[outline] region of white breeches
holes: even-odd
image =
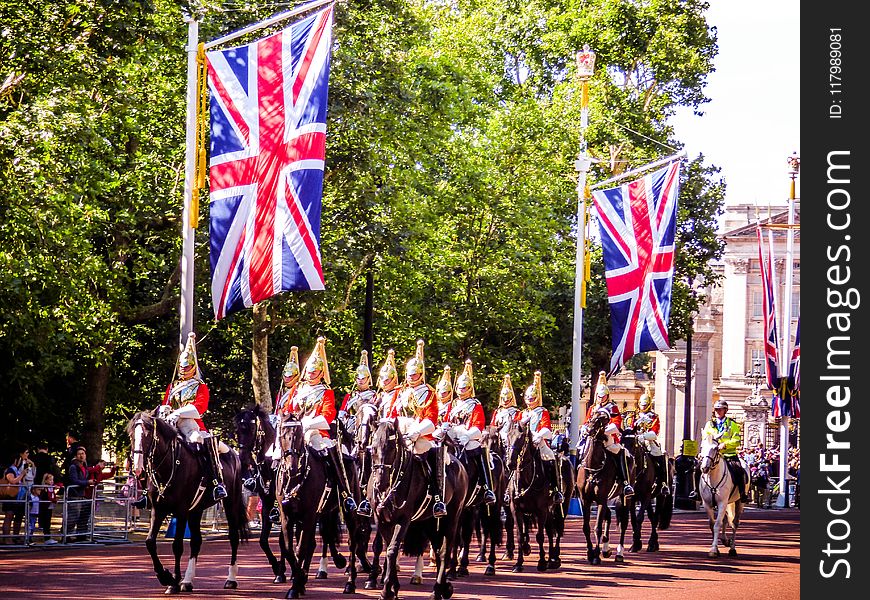
[[[545,439],[542,439],[540,442],[536,443],[536,446],[539,450],[542,460],[547,461],[554,461],[556,457],[553,451]]]
[[[424,436],[428,435],[435,431],[435,426],[429,419],[425,419],[419,422],[411,417],[398,417],[400,432],[406,441],[406,443],[413,453],[418,455],[424,454],[434,446],[433,442]]]
[[[642,439],[642,441],[645,448],[651,456],[658,457],[663,455],[663,451],[657,440]]]
[[[478,427],[467,428],[463,425],[455,425],[448,430],[448,435],[453,439],[467,451],[476,449],[481,446],[480,441],[482,433]]]
[[[180,417],[177,421],[176,426],[178,430],[187,441],[191,443],[203,443],[206,435],[201,430],[196,420],[191,418],[186,418]]]
[[[331,448],[337,443],[329,438],[323,437],[319,430],[311,429],[306,431],[304,437],[306,444],[314,450],[319,452],[326,449]]]

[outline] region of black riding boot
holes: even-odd
[[[368,481],[360,481],[360,486],[362,498],[357,509],[357,514],[364,517],[372,517],[372,508],[366,496],[368,485]],[[360,470],[362,477],[363,466],[362,464]]]
[[[445,517],[447,514],[446,506],[442,497],[442,491],[444,487],[443,477],[444,475],[443,460],[441,454],[443,451],[442,447],[435,447],[427,451],[427,463],[430,469],[429,477],[430,489],[430,493],[434,499],[433,506],[433,516],[437,518]]]
[[[218,440],[213,436],[204,437],[204,443],[198,446],[199,454],[202,459],[201,463],[204,469],[207,481],[213,486],[213,498],[216,502],[227,497],[227,491],[223,481],[223,475],[220,463],[217,446]]]
[[[746,494],[746,473],[738,459],[729,457],[727,461],[734,482],[738,489],[740,496],[740,501],[746,505],[750,500]]]
[[[629,476],[630,471],[628,463],[628,456],[626,450],[623,448],[615,457],[622,478],[623,486],[623,493],[626,498],[634,495],[634,490],[630,483]]]
[[[150,503],[147,495],[144,491],[141,497],[135,501],[131,502],[131,506],[135,508],[142,509],[148,508]]]
[[[483,481],[484,490],[483,497],[485,504],[492,504],[496,502],[496,498],[489,480],[489,475],[490,471],[487,462],[485,453],[481,451],[480,455],[478,457],[478,468],[481,469],[481,478]]]
[[[344,509],[349,513],[356,512],[358,507],[351,493],[349,484],[344,477],[343,464],[340,450],[337,443],[328,449],[326,463],[332,478],[337,483],[343,502]]]
[[[556,460],[542,460],[546,476],[550,485],[550,490],[556,504],[561,504],[564,500],[564,496],[560,488],[558,478]]]
[[[660,456],[652,456],[657,480],[660,484],[660,490],[662,494],[669,496],[670,492],[667,481],[667,458],[664,454]]]

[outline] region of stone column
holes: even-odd
[[[733,258],[725,260],[725,276],[723,282],[724,291],[723,300],[723,318],[722,323],[723,331],[722,374],[723,378],[735,377],[743,379],[745,371],[745,352],[747,317],[747,275],[749,263],[748,258]]]

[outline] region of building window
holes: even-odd
[[[800,315],[800,290],[792,291],[791,308],[791,319],[798,319]]]
[[[754,364],[756,364],[756,360],[761,365],[762,373],[765,373],[765,358],[763,348],[752,348],[749,357],[749,361],[745,371],[747,373],[751,372]]]
[[[753,290],[751,294],[751,315],[753,319],[759,319],[763,318],[763,293],[759,288],[758,290]]]

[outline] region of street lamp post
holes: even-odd
[[[799,173],[800,159],[795,151],[787,160],[789,169],[790,187],[788,206],[788,217],[785,286],[785,292],[783,300],[783,342],[780,349],[779,367],[779,375],[782,379],[787,377],[790,354],[790,341],[792,296],[793,278],[793,251],[796,187],[796,179]],[[780,447],[779,470],[780,492],[776,502],[777,507],[784,508],[788,507],[788,481],[789,415],[783,414],[780,420]],[[783,389],[780,393],[789,393],[787,389]]]
[[[586,257],[586,223],[587,219],[585,194],[587,173],[592,161],[587,154],[587,143],[584,136],[585,130],[588,126],[588,82],[594,72],[595,55],[587,44],[582,51],[577,53],[576,59],[578,75],[581,81],[581,102],[580,151],[575,166],[577,173],[577,196],[578,208],[575,285],[573,343],[572,366],[572,398],[569,437],[571,452],[575,454],[579,436],[580,422],[582,418],[580,406],[582,391],[582,329],[583,309],[585,305]]]

